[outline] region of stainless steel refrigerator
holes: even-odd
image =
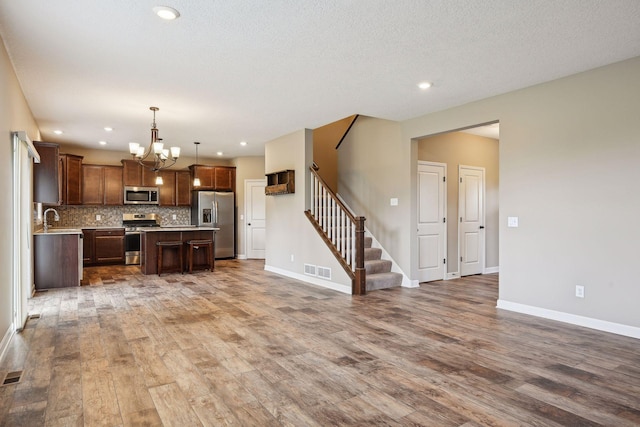
[[[233,258],[235,255],[235,213],[234,192],[194,191],[192,196],[192,206],[191,213],[193,225],[216,227],[221,229],[215,233],[215,258]]]

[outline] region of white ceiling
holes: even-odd
[[[184,154],[195,155],[193,141],[201,141],[200,156],[213,156],[223,150],[225,158],[249,155],[264,155],[264,142],[302,128],[314,128],[356,113],[394,120],[402,120],[499,94],[640,55],[640,1],[636,0],[264,0],[55,0],[1,0],[0,5],[0,32],[44,140],[96,147],[99,140],[109,141],[106,149],[128,151],[128,141],[149,143],[150,106],[158,106],[157,123],[165,143],[182,145]],[[159,4],[178,8],[182,17],[172,22],[160,20],[151,10]],[[426,79],[435,85],[423,92],[415,85]],[[63,136],[53,135],[53,129],[63,129]],[[113,133],[105,133],[104,126],[114,127]]]

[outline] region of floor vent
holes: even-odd
[[[33,314],[28,316],[28,320],[31,320],[38,319],[42,316],[39,314]]]
[[[304,264],[304,274],[309,275],[316,276],[316,266],[314,265],[308,264]]]
[[[7,373],[3,382],[2,385],[6,385],[18,383],[20,381],[23,371],[15,371]]]
[[[317,267],[317,276],[324,279],[331,280],[331,269],[326,267]]]

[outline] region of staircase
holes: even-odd
[[[367,291],[400,286],[403,278],[401,274],[391,272],[392,261],[381,259],[382,249],[372,247],[372,237],[365,237],[364,223],[366,218],[353,215],[319,176],[314,168],[310,168],[311,175],[310,198],[310,208],[304,213],[346,272],[352,278],[352,295],[364,295]]]
[[[402,282],[402,274],[391,272],[392,262],[388,260],[381,259],[382,253],[381,249],[372,247],[372,237],[364,237],[364,265],[366,273],[366,292],[400,286]]]

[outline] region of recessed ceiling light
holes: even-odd
[[[108,132],[111,132],[113,129],[114,128],[108,127],[104,127],[104,130]]]
[[[223,154],[223,152],[219,151],[217,153],[218,156],[222,156]]]
[[[153,10],[160,18],[167,20],[173,20],[179,17],[180,13],[175,9],[170,7],[164,6],[157,6],[153,8]]]
[[[54,130],[54,132],[53,130],[54,134],[59,135],[63,134],[63,131],[61,130]]]
[[[428,82],[425,81],[418,84],[418,87],[423,90],[430,89],[428,88],[432,87],[432,83]]]
[[[105,141],[99,141],[99,144],[102,145],[107,145],[107,142]]]
[[[242,146],[246,146],[247,144],[247,142],[245,141],[241,141],[240,144]]]

